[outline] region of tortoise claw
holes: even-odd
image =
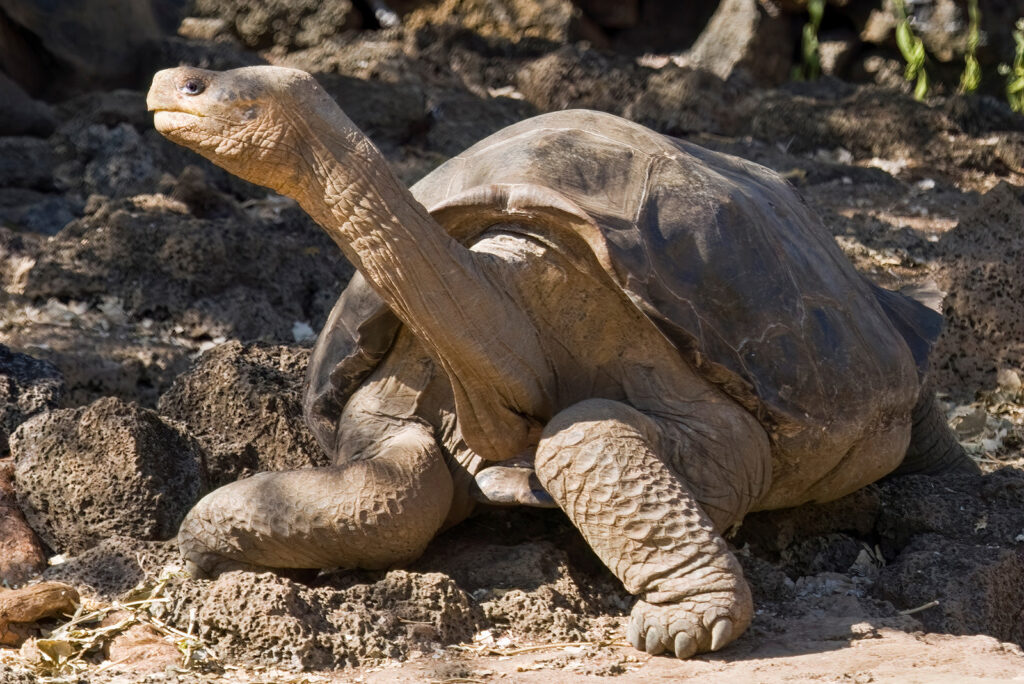
[[[684,632],[678,632],[675,638],[674,645],[674,651],[677,658],[681,659],[685,659],[689,658],[695,654],[697,650],[697,642],[688,634]]]
[[[732,622],[728,618],[722,617],[715,622],[711,629],[711,638],[710,651],[717,651],[731,641],[733,631]]]
[[[478,502],[493,505],[519,505],[544,508],[553,508],[558,506],[540,483],[532,467],[512,466],[490,466],[480,471],[475,477],[474,485],[471,490],[471,494]]]
[[[644,650],[644,643],[641,637],[640,625],[636,621],[631,621],[627,630],[627,638],[630,644],[637,650]]]
[[[650,655],[659,655],[666,649],[665,642],[667,635],[662,628],[652,626],[647,630],[645,649]]]

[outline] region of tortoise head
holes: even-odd
[[[267,66],[256,66],[220,72],[188,67],[162,70],[155,75],[147,97],[147,108],[154,113],[154,127],[167,138],[193,150],[234,174],[253,182],[292,196],[301,188],[311,164],[315,164],[316,139],[324,133],[352,140],[354,146],[363,136],[309,74],[299,70]]]

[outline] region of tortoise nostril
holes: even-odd
[[[189,78],[178,87],[180,91],[187,95],[193,96],[202,93],[205,89],[205,83],[199,79],[195,78]]]

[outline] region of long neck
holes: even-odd
[[[449,236],[393,174],[382,156],[365,137],[345,138],[310,132],[309,180],[296,194],[301,205],[332,237],[400,319],[427,345],[449,376],[455,396],[458,415],[467,444],[485,458],[499,460],[515,456],[535,439],[538,427],[530,418],[550,415],[550,396],[544,380],[546,364],[534,326],[501,285],[492,281],[471,252]]]

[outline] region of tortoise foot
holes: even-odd
[[[323,569],[335,567],[381,569],[407,563],[418,557],[442,525],[452,504],[452,479],[430,430],[414,424],[391,433],[386,444],[375,457],[328,467],[264,473],[223,486],[201,499],[185,518],[178,532],[178,545],[189,570],[194,576],[214,576],[230,570],[261,568]]]
[[[676,603],[654,604],[640,599],[633,608],[627,634],[629,642],[637,649],[655,655],[668,652],[679,658],[688,658],[699,653],[720,650],[745,631],[752,617],[752,603],[750,593],[744,582],[742,591],[718,591],[703,593]]]

